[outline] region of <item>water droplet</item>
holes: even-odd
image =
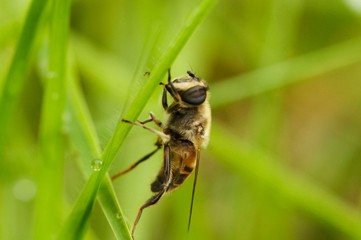
[[[12,189],[12,191],[16,199],[21,200],[19,201],[27,202],[31,200],[35,197],[37,189],[36,185],[33,181],[26,178],[22,178],[18,180],[17,180],[14,185]]]
[[[100,171],[101,168],[103,163],[101,159],[94,159],[91,163],[91,167],[93,170],[94,171]]]
[[[46,77],[49,79],[52,79],[56,77],[57,75],[57,73],[53,71],[49,71],[46,73]]]
[[[64,111],[63,115],[62,116],[63,122],[68,123],[71,121],[72,117],[70,112],[68,111]]]
[[[117,212],[115,216],[117,218],[115,219],[119,219],[118,220],[122,218],[122,217],[121,213]]]
[[[68,133],[70,132],[71,126],[72,117],[69,111],[65,111],[62,116],[63,124],[63,131],[64,133]]]

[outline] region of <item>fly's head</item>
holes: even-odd
[[[195,107],[203,104],[207,99],[208,86],[206,82],[198,77],[190,71],[187,71],[188,75],[183,77],[179,77],[172,80],[168,79],[168,83],[165,84],[165,88],[172,96],[175,101],[179,103],[183,103],[184,107]]]

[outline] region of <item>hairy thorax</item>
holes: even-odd
[[[208,143],[209,136],[210,116],[210,110],[209,105],[210,104],[206,103],[201,106],[195,107],[183,107],[178,104],[171,105],[169,109],[170,114],[168,120],[164,129],[164,133],[171,135],[171,139],[187,140],[193,143],[195,148],[198,149],[201,147],[205,147]]]

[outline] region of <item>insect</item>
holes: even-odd
[[[139,126],[154,133],[158,136],[156,143],[156,149],[145,156],[126,169],[113,176],[112,180],[130,171],[142,162],[148,159],[160,149],[163,148],[163,165],[156,178],[151,185],[151,191],[155,193],[152,197],[147,200],[139,209],[132,228],[132,236],[134,236],[134,231],[144,209],[157,203],[164,194],[178,188],[190,175],[195,169],[195,174],[193,186],[191,204],[188,225],[189,230],[192,212],[194,196],[199,166],[200,153],[200,149],[206,147],[208,143],[211,121],[211,112],[208,100],[209,96],[207,83],[190,71],[187,72],[187,76],[176,78],[172,80],[168,69],[168,83],[159,83],[164,86],[162,97],[162,106],[168,115],[165,124],[156,118],[154,114],[150,113],[150,117],[144,121],[140,121],[132,122],[124,119],[121,121],[131,124]],[[146,126],[149,122],[153,122],[161,129],[159,130]],[[173,98],[173,102],[168,106],[168,93]]]

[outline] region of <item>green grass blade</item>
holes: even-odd
[[[100,159],[101,155],[101,149],[94,125],[84,99],[74,77],[71,77],[71,80],[69,84],[69,89],[70,119],[73,121],[69,124],[71,139],[81,153],[82,159],[86,159],[90,161],[81,161],[80,168],[86,177],[90,177],[91,171],[91,159]],[[123,213],[118,202],[109,176],[106,176],[106,178],[99,190],[98,196],[98,200],[109,223],[112,229],[114,234],[117,239],[130,239],[130,232],[123,217]],[[71,75],[75,77],[75,74]]]
[[[36,201],[35,224],[34,239],[49,239],[57,233],[62,217],[62,210],[63,204],[62,200],[63,170],[64,153],[63,124],[62,122],[66,96],[66,57],[68,36],[70,8],[70,0],[55,0],[52,4],[50,14],[49,47],[49,67],[43,100],[41,118],[39,139],[40,137],[41,165],[39,168],[38,189],[38,193]]]
[[[303,80],[337,69],[356,63],[361,61],[361,39],[358,38],[340,43],[330,47],[301,56],[247,73],[241,75],[218,83],[212,84],[212,95],[211,104],[213,108],[218,108],[247,97],[253,96],[264,92],[283,87],[294,83],[298,81]]]
[[[7,133],[8,123],[12,114],[11,114],[19,97],[23,85],[26,78],[25,75],[31,59],[31,52],[35,37],[40,25],[40,20],[48,1],[44,0],[33,0],[29,8],[16,48],[15,52],[0,95],[0,132],[2,133],[0,136],[0,153],[2,155]]]
[[[264,40],[262,43],[262,50],[258,60],[258,67],[266,66],[275,62],[286,59],[290,52],[293,52],[297,26],[302,12],[302,5],[300,0],[292,1],[272,0],[266,14],[268,21],[266,21],[266,27]],[[282,106],[281,102],[282,98],[280,93],[282,90],[278,91],[274,91],[263,94],[254,99],[254,103],[252,108],[250,111],[250,119],[247,128],[252,139],[251,141],[264,149],[271,149],[275,139],[279,131],[279,127],[281,124]],[[287,11],[287,15],[283,13]],[[267,118],[263,117],[267,114]]]
[[[247,177],[253,182],[258,183],[270,192],[274,196],[278,196],[285,199],[291,204],[298,208],[302,209],[338,230],[355,239],[361,239],[361,219],[358,213],[349,207],[329,193],[306,179],[279,165],[277,165],[277,161],[269,161],[269,157],[263,154],[257,149],[253,149],[243,143],[235,136],[227,131],[225,127],[221,127],[215,123],[213,125],[209,151],[221,160],[222,163],[227,165],[236,172],[243,177]]]
[[[70,101],[70,110],[71,114],[70,118],[75,120],[73,124],[69,124],[71,137],[77,148],[81,153],[82,159],[90,159],[90,161],[81,161],[80,167],[87,178],[91,173],[90,164],[92,159],[101,159],[101,152],[99,142],[94,125],[88,110],[83,96],[78,85],[75,81],[75,71],[72,75],[73,80],[69,83]],[[116,61],[117,59],[110,57],[108,53],[98,51],[81,37],[73,36],[72,41],[75,45],[77,56],[77,63],[81,63],[83,71],[92,72],[91,76],[100,76],[99,79],[102,79],[109,84],[111,78],[118,73],[120,64]],[[129,229],[124,218],[122,211],[119,205],[109,176],[107,176],[100,188],[98,194],[98,200],[116,238],[119,239],[127,239],[131,238]],[[151,54],[157,44],[158,31],[152,29],[145,44],[139,63],[135,72],[136,76],[142,75],[142,71],[152,64],[148,64],[153,58],[155,54]],[[119,95],[119,91],[114,91],[115,87],[112,88],[104,87],[109,91]],[[127,95],[130,101],[130,94],[126,95],[126,89],[124,89],[123,96],[119,96],[125,99],[121,102],[126,102],[125,96]],[[89,67],[95,64],[98,66],[96,69]],[[110,79],[106,79],[110,71],[115,73],[109,75]],[[132,88],[127,92],[132,92],[136,88]],[[100,69],[99,71],[99,64],[104,64]],[[95,63],[89,65],[89,61]],[[135,83],[137,79],[133,78]],[[103,60],[99,63],[100,58]]]
[[[72,211],[67,221],[58,237],[60,239],[79,239],[84,233],[88,218],[89,218],[97,191],[111,163],[118,151],[126,136],[130,129],[130,126],[119,121],[114,134],[105,149],[102,155],[102,159],[103,163],[100,171],[94,171],[90,177],[74,206]],[[183,27],[173,43],[155,66],[148,80],[139,91],[134,100],[130,105],[129,109],[125,113],[124,118],[131,120],[135,120],[142,110],[151,95],[158,85],[160,81],[196,28],[201,22],[215,4],[216,0],[204,0],[198,7],[194,9],[193,13]]]
[[[102,183],[99,190],[98,195],[98,200],[113,232],[117,240],[127,239],[131,239],[131,234],[127,224],[122,210],[119,205],[113,186],[112,181],[108,175],[107,175],[105,179]]]

